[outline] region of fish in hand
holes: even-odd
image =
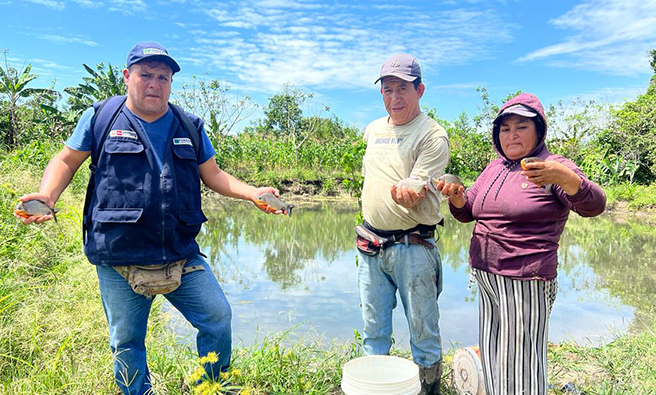
[[[281,210],[286,211],[287,215],[292,216],[292,210],[295,206],[292,204],[288,204],[284,202],[273,194],[274,193],[267,192],[255,198],[255,204],[262,209],[265,210],[270,207],[276,210]]]
[[[526,157],[521,160],[520,163],[521,166],[524,171],[530,170],[526,165],[530,163],[533,163],[544,162],[544,159],[537,157]],[[545,194],[549,194],[551,191],[551,184],[547,184],[546,186],[545,184]]]
[[[460,187],[461,185],[464,189],[464,185],[459,177],[455,175],[451,174],[445,173],[437,180],[446,183],[444,184],[448,184],[450,183],[458,185]]]
[[[430,188],[430,178],[427,182],[417,177],[410,177],[399,181],[395,184],[398,189],[403,186],[417,193],[421,193],[426,185]]]
[[[35,199],[24,202],[21,202],[14,207],[14,213],[24,218],[28,218],[33,216],[39,218],[48,215],[52,215],[56,223],[57,221],[56,214],[59,210],[50,207],[41,200]]]
[[[544,159],[537,157],[525,157],[527,158],[523,158],[520,162],[520,164],[523,170],[529,170],[529,169],[526,165],[530,163],[544,162]]]

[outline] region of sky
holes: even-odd
[[[473,117],[483,105],[476,87],[486,87],[492,99],[499,104],[509,93],[520,90],[536,94],[545,105],[578,99],[617,103],[645,92],[652,73],[647,52],[656,47],[656,0],[585,0],[581,1],[487,0],[369,0],[316,1],[312,0],[131,0],[0,0],[0,50],[5,50],[8,65],[19,68],[29,63],[40,77],[29,86],[46,88],[54,81],[56,91],[79,84],[88,75],[81,64],[94,65],[101,62],[123,67],[128,52],[137,41],[156,41],[164,45],[183,69],[174,76],[173,92],[196,76],[228,82],[234,95],[248,95],[261,107],[247,121],[255,121],[270,98],[287,83],[314,95],[312,109],[323,105],[348,124],[362,129],[372,120],[386,115],[378,85],[374,85],[384,59],[395,53],[411,53],[420,61],[426,90],[420,104],[434,110],[443,119],[454,120],[464,111]]]

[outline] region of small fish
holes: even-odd
[[[421,193],[424,189],[424,186],[428,186],[430,189],[430,178],[428,181],[424,181],[419,178],[415,177],[410,177],[399,181],[395,184],[397,188],[403,186],[407,188],[412,190],[417,193]]]
[[[36,199],[23,202],[21,202],[15,206],[14,213],[24,218],[27,218],[33,216],[38,218],[44,216],[48,215],[52,215],[56,223],[57,221],[56,214],[59,210],[51,208],[47,205],[41,200]]]
[[[265,210],[268,206],[276,210],[282,210],[287,211],[287,213],[291,218],[292,210],[295,206],[292,204],[288,204],[276,197],[273,193],[268,192],[256,197],[255,203],[261,208]]]
[[[529,169],[526,165],[530,163],[544,162],[544,159],[537,157],[526,157],[521,160],[520,164],[523,170],[529,170]]]
[[[530,163],[544,162],[544,159],[537,157],[525,157],[527,158],[523,158],[520,162],[521,168],[525,171],[529,170],[529,169],[526,165]],[[551,190],[551,184],[547,184],[546,186],[545,184],[545,194],[550,194]]]
[[[442,181],[446,184],[448,183],[457,184],[458,186],[462,186],[464,189],[464,185],[459,177],[455,175],[451,174],[445,173],[438,180],[438,181]]]

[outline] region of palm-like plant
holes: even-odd
[[[16,144],[16,136],[18,129],[19,122],[18,115],[18,110],[22,102],[35,96],[42,95],[46,95],[50,97],[58,93],[50,89],[40,88],[28,88],[27,85],[39,76],[31,73],[32,64],[29,64],[20,71],[8,65],[5,52],[5,68],[0,67],[0,93],[6,100],[5,104],[8,117],[8,125],[6,133],[3,139],[9,148],[13,148]]]
[[[76,116],[97,101],[103,100],[112,96],[125,94],[126,90],[123,80],[120,68],[109,64],[106,71],[105,66],[102,62],[96,65],[96,71],[84,63],[83,66],[90,75],[82,78],[85,81],[74,87],[68,87],[64,89],[64,92],[70,95],[68,101],[70,105],[70,109]]]

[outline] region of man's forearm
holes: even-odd
[[[51,160],[44,171],[40,188],[40,193],[50,197],[54,203],[57,201],[72,179],[79,166],[68,163],[62,158],[62,153],[59,153]]]

